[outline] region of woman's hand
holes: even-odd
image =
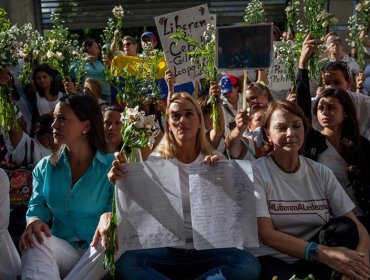
[[[211,96],[220,96],[221,94],[221,88],[217,81],[212,81],[210,85],[209,94]]]
[[[312,54],[316,49],[316,39],[315,37],[311,35],[307,35],[303,43],[299,63],[299,68],[302,69],[306,69],[308,65],[308,61]]]
[[[354,251],[344,247],[330,247],[319,245],[319,261],[325,264],[330,267],[336,271],[341,273],[344,275],[343,279],[354,279],[365,280],[369,279],[370,273],[369,263],[366,259],[364,254]]]
[[[226,159],[219,155],[208,155],[204,158],[203,162],[209,164],[209,165],[213,165],[219,160],[221,160]]]
[[[248,115],[247,111],[241,110],[239,110],[235,118],[236,128],[240,131],[238,132],[244,133],[248,126]]]
[[[168,100],[173,93],[174,95],[174,92],[175,78],[171,70],[167,69],[165,72],[165,76],[164,78],[166,82],[168,89],[168,96],[169,96]]]
[[[29,223],[21,236],[19,243],[19,247],[21,251],[26,250],[29,248],[34,248],[35,244],[34,241],[33,236],[33,234],[40,244],[43,244],[44,241],[43,236],[43,232],[46,236],[47,237],[51,237],[51,234],[50,229],[48,225],[42,221],[38,219],[35,219],[35,220]]]
[[[122,164],[127,163],[127,162],[125,158],[121,153],[117,152],[113,155],[115,155],[115,159],[112,164],[112,167],[107,176],[108,176],[109,181],[113,183],[116,180],[122,179],[124,175],[125,172],[124,165]]]
[[[358,92],[362,92],[363,86],[364,88],[365,77],[364,72],[359,72],[356,76],[355,80],[356,84],[356,90],[362,90],[360,91]]]
[[[74,85],[71,79],[69,79],[71,78],[67,76],[66,75],[65,80],[63,80],[64,87],[66,92],[69,94],[76,92],[75,86]]]
[[[90,246],[95,247],[96,247],[100,239],[101,239],[103,248],[107,248],[109,241],[109,229],[112,213],[108,212],[103,214],[100,217],[100,219],[91,243]],[[116,244],[116,251],[118,248],[118,244]]]

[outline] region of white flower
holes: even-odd
[[[56,51],[55,56],[59,61],[63,61],[64,59],[64,57],[62,53],[61,52],[57,52]]]
[[[324,28],[328,26],[329,25],[329,21],[327,20],[325,20],[322,24],[323,29]]]
[[[114,16],[117,18],[123,18],[124,14],[124,11],[121,5],[119,6],[115,6],[112,11]]]
[[[46,55],[48,59],[49,58],[50,58],[54,57],[55,54],[50,50],[48,50]]]
[[[330,19],[330,23],[333,24],[337,24],[338,23],[338,19],[335,17],[333,17]]]

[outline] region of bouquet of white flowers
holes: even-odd
[[[350,45],[355,47],[357,51],[357,62],[362,70],[366,64],[365,61],[365,55],[363,47],[363,39],[361,36],[362,32],[366,33],[366,31],[370,26],[370,0],[366,0],[356,5],[356,13],[350,17],[348,21],[349,37],[350,37],[347,41]]]
[[[10,26],[10,21],[6,17],[6,13],[4,9],[0,9],[0,51],[1,49],[0,58],[0,73],[3,78],[2,81],[5,84],[0,84],[0,127],[7,130],[14,126],[18,125],[16,114],[14,108],[14,104],[11,95],[11,88],[12,86],[9,78],[6,82],[4,77],[8,77],[8,67],[16,65],[18,62],[18,48],[19,46],[18,39],[21,33],[20,29],[16,25]]]
[[[138,162],[137,153],[139,148],[143,148],[148,146],[152,148],[160,130],[155,121],[155,116],[153,115],[145,116],[145,113],[139,111],[139,105],[134,108],[125,108],[125,111],[121,115],[122,127],[121,131],[122,135],[123,145],[120,152],[125,156],[128,163]],[[110,267],[109,268],[111,275],[114,275],[115,267],[115,262],[114,258],[115,254],[115,246],[117,238],[116,233],[117,223],[117,219],[115,203],[115,195],[114,193],[112,203],[112,214],[109,229],[109,242],[104,255],[103,262],[104,268]]]
[[[244,14],[244,23],[249,24],[257,24],[266,22],[266,15],[265,11],[263,7],[263,3],[261,1],[257,0],[252,0],[246,7]]]

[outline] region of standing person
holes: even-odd
[[[85,73],[83,83],[86,78],[91,78],[97,80],[101,82],[102,90],[102,96],[101,98],[107,102],[111,102],[111,92],[110,85],[105,81],[104,74],[104,65],[99,59],[100,53],[100,49],[98,44],[95,39],[88,38],[82,43],[83,50],[87,55],[85,66]],[[69,70],[71,78],[75,83],[75,72],[78,66],[79,61],[71,64],[71,66]]]
[[[262,267],[261,279],[271,279],[274,275],[281,279],[288,279],[295,274],[299,278],[305,277],[309,274],[313,274],[316,279],[331,279],[332,270],[343,275],[343,279],[366,279],[370,276],[369,259],[369,235],[352,211],[355,206],[338,182],[330,169],[322,165],[300,155],[305,141],[305,136],[308,131],[308,124],[302,110],[296,105],[289,101],[274,101],[267,107],[262,124],[262,133],[270,154],[252,162],[255,187],[256,207],[258,229],[261,246],[255,249],[255,255],[259,257]]]
[[[138,45],[136,41],[133,37],[129,36],[124,36],[122,40],[122,48],[125,55],[130,56],[136,56],[138,55],[137,50],[138,52]]]
[[[65,279],[99,279],[105,274],[101,261],[101,247],[89,247],[95,231],[105,242],[106,229],[106,221],[109,221],[111,208],[112,186],[106,176],[111,166],[113,159],[113,155],[107,153],[102,116],[99,106],[91,96],[71,94],[61,98],[54,111],[53,134],[55,143],[62,147],[52,155],[41,160],[33,171],[33,194],[28,206],[27,217],[27,226],[20,240],[20,248],[22,252],[22,279],[58,279],[66,277]],[[91,266],[89,270],[83,265],[87,263]],[[51,230],[47,223],[52,220]],[[85,262],[78,263],[82,257]],[[88,273],[82,276],[79,273]]]
[[[186,246],[179,248],[161,248],[141,250],[132,250],[125,252],[117,262],[117,272],[120,279],[177,279],[181,278],[200,279],[246,279],[258,279],[260,268],[257,260],[246,251],[234,248],[203,250],[198,251],[193,248],[189,190],[189,163],[203,161],[210,164],[223,157],[214,150],[205,138],[205,129],[201,110],[195,99],[186,93],[176,93],[170,97],[166,113],[166,130],[163,140],[149,158],[149,160],[162,159],[176,159],[179,167],[180,184],[182,192],[182,202],[184,210],[184,217]],[[116,160],[109,174],[110,180],[116,180],[122,178],[124,169],[120,161]]]
[[[111,49],[114,53],[115,51],[115,55],[119,54],[123,54],[129,56],[137,56],[138,46],[138,45],[135,39],[131,36],[129,36],[127,35],[122,38],[122,44],[121,51],[118,51],[118,49],[116,49],[118,44],[117,43],[119,32],[115,32],[114,35],[113,41],[111,45]]]
[[[0,169],[0,252],[1,250],[0,259],[0,279],[15,280],[20,275],[21,269],[21,262],[20,257],[8,231],[8,227],[10,214],[10,202],[9,193],[10,185],[8,177],[6,173],[3,169]]]
[[[329,32],[325,37],[324,41],[325,45],[328,55],[329,61],[341,61],[346,62],[348,66],[351,73],[352,78],[353,78],[358,74],[360,70],[358,65],[355,59],[347,55],[344,51],[341,40],[337,33],[333,32]]]
[[[141,35],[141,46],[143,50],[144,50],[146,46],[147,46],[149,42],[151,45],[152,50],[154,50],[156,48],[157,44],[158,43],[157,38],[153,32],[147,31]]]

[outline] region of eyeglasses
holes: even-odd
[[[123,47],[128,47],[133,43],[129,42],[124,44],[123,43]]]

